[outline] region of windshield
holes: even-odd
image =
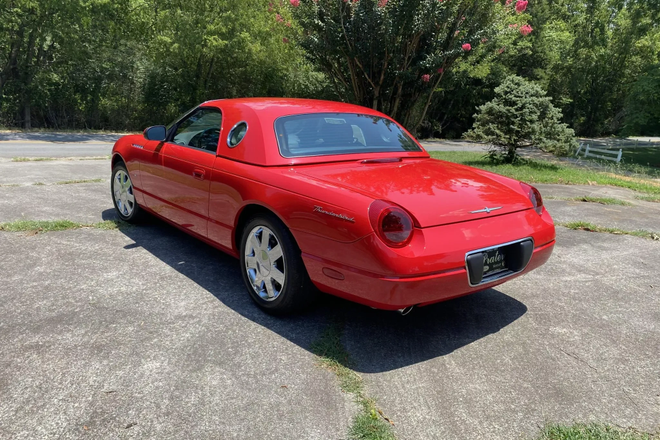
[[[390,120],[376,116],[348,113],[318,113],[283,117],[276,120],[275,129],[281,155],[287,158],[362,153],[422,151],[420,147],[395,123]]]

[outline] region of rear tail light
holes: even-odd
[[[520,184],[527,193],[528,197],[532,203],[535,210],[541,216],[543,212],[543,202],[542,197],[539,191],[534,187],[525,183]]]
[[[413,218],[406,211],[399,207],[390,203],[381,200],[377,200],[372,203],[369,209],[369,215],[372,226],[374,230],[379,237],[387,246],[399,248],[407,245],[412,238],[414,225]]]

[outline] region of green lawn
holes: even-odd
[[[639,174],[647,175],[653,177],[660,177],[660,146],[657,147],[623,148],[622,161],[618,163],[591,157],[584,158],[580,155],[581,159],[599,163],[615,170],[627,171]],[[618,152],[619,148],[613,147],[607,149]],[[596,148],[604,148],[601,145]]]
[[[555,425],[550,425],[546,426],[536,440],[656,440],[660,439],[659,433],[653,434],[644,433],[630,428],[625,429],[613,427],[608,425],[594,424],[576,424],[571,426]]]
[[[482,153],[474,152],[439,152],[435,151],[430,153],[433,158],[462,164],[487,170],[529,183],[580,184],[590,184],[607,185],[621,187],[653,195],[660,195],[660,182],[642,178],[616,175],[612,173],[602,172],[560,164],[530,160],[526,160],[517,165],[505,164],[493,164]]]
[[[632,163],[640,165],[660,168],[660,147],[645,147],[643,148],[623,148],[622,162],[626,163]]]

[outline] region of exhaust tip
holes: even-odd
[[[406,316],[407,315],[413,310],[415,306],[409,306],[402,309],[398,309],[398,311],[402,316]]]

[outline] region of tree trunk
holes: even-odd
[[[23,118],[24,126],[23,128],[27,130],[31,129],[31,107],[29,102],[24,103],[23,112]]]

